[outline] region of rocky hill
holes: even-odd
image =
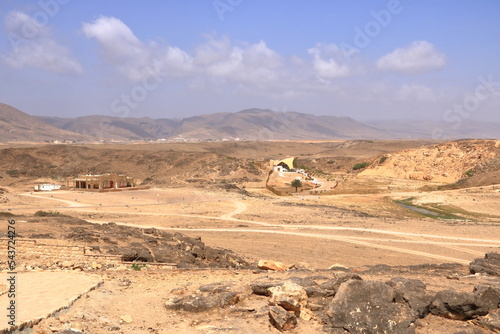
[[[75,118],[39,117],[39,119],[51,125],[64,130],[82,134],[89,136],[97,140],[118,140],[122,141],[170,138],[179,125],[180,121],[176,120],[162,119],[152,119],[147,117],[141,118],[110,117],[106,116],[93,115]]]
[[[463,179],[474,177],[478,178],[482,174],[483,183],[494,184],[500,174],[500,165],[497,159],[500,153],[500,140],[467,140],[428,146],[406,150],[383,156],[359,175],[368,176],[378,176],[404,179],[423,180],[441,183],[453,183]]]
[[[48,124],[34,117],[8,105],[0,103],[0,141],[32,141],[37,142],[41,141],[58,140],[62,141],[67,140],[73,141],[82,140],[89,140],[89,137],[79,134],[66,131]]]

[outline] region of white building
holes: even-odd
[[[34,190],[37,191],[47,191],[60,190],[61,186],[62,185],[50,184],[38,184],[34,186]]]

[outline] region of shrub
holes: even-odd
[[[11,177],[19,177],[20,173],[19,170],[7,170],[6,173]]]
[[[137,271],[141,271],[142,267],[143,268],[147,266],[144,264],[133,263],[131,266],[133,270]]]
[[[226,159],[231,160],[235,160],[236,158],[237,157],[230,156],[226,156]]]
[[[366,168],[371,163],[365,162],[361,162],[363,163],[358,163],[354,165],[352,169],[354,170],[358,170]]]
[[[467,177],[470,177],[474,175],[474,173],[472,169],[470,169],[466,171],[465,174]]]
[[[15,216],[14,214],[10,212],[0,211],[0,217],[11,217]]]
[[[384,163],[387,159],[389,157],[386,156],[384,156],[380,158],[379,161],[380,164]]]
[[[60,212],[54,211],[45,211],[41,210],[36,212],[35,212],[34,216],[37,217],[58,217],[63,216]]]

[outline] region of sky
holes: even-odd
[[[0,101],[33,115],[75,117],[95,114],[122,117],[178,118],[218,112],[234,112],[251,108],[271,109],[277,111],[294,111],[319,115],[345,116],[360,120],[408,119],[452,122],[475,121],[500,122],[500,0],[383,0],[318,0],[314,1],[282,0],[177,0],[130,1],[126,0],[0,0]]]

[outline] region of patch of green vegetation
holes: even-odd
[[[55,165],[50,165],[49,168],[53,169],[59,167]]]
[[[41,210],[36,212],[35,212],[34,216],[37,217],[60,217],[64,216],[64,215],[57,211],[45,211]]]
[[[132,269],[136,271],[141,271],[141,269],[146,267],[146,265],[144,264],[133,263],[131,266]]]
[[[370,165],[370,163],[368,162],[361,162],[363,163],[358,163],[354,165],[352,169],[354,170],[358,170],[363,169]]]
[[[328,163],[326,164],[335,164],[335,161],[331,160],[330,160],[326,162]]]
[[[474,175],[474,173],[473,169],[470,169],[466,171],[465,174],[467,177],[470,177]]]
[[[153,179],[154,178],[148,177],[144,179],[142,183],[143,184],[148,184],[153,182],[155,180]]]
[[[226,159],[231,160],[235,160],[236,158],[237,157],[230,156],[226,156]]]
[[[470,216],[467,211],[455,207],[447,206],[442,206],[438,204],[429,204],[425,206],[421,205],[417,205],[412,202],[417,198],[411,197],[405,199],[393,201],[398,204],[402,204],[416,209],[414,210],[407,208],[416,213],[427,217],[436,219],[453,220],[462,220],[465,218],[456,214],[459,213],[465,215]],[[419,211],[419,209],[425,211],[423,212]],[[430,213],[426,213],[427,210]]]
[[[15,216],[14,214],[10,212],[0,211],[0,217],[11,217]]]
[[[20,171],[16,169],[17,170],[7,170],[6,173],[11,177],[16,177],[16,178],[20,176]]]
[[[387,159],[389,157],[385,156],[382,156],[379,160],[379,164],[380,164],[384,163]]]

